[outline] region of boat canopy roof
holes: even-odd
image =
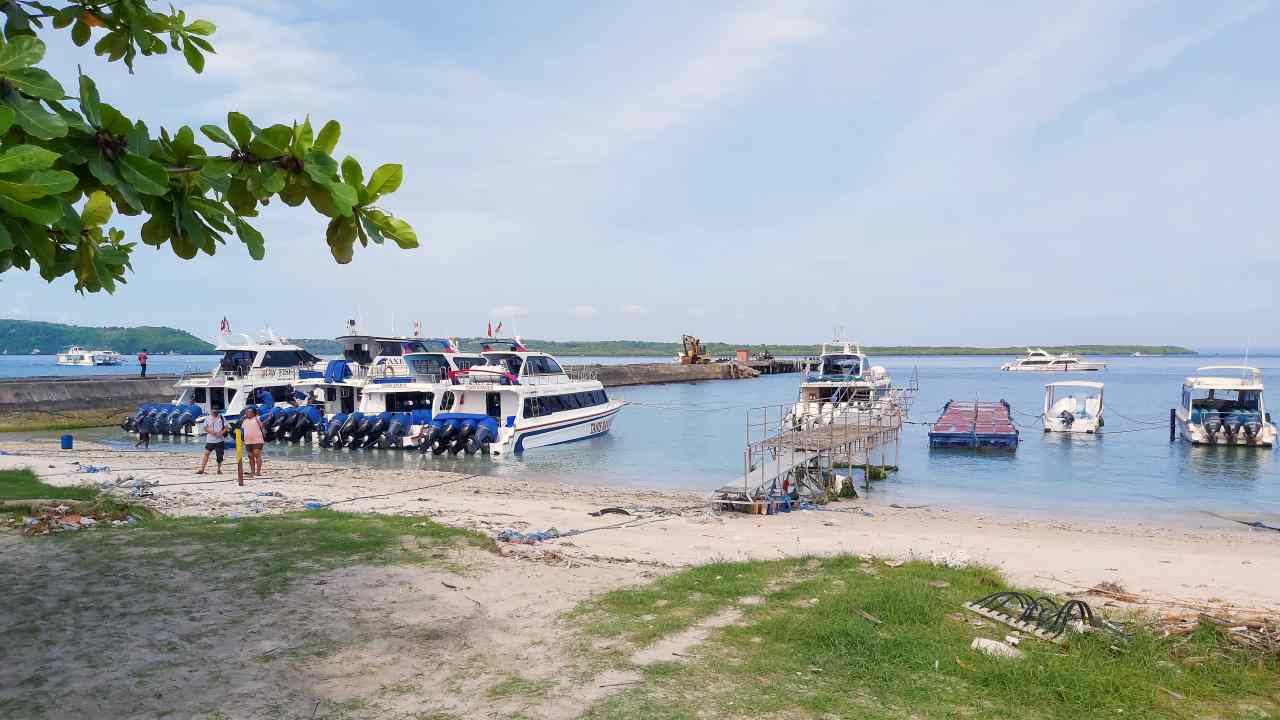
[[[1198,368],[1196,376],[1188,377],[1184,383],[1184,388],[1194,390],[1263,390],[1262,373],[1258,368],[1240,365],[1217,365]]]
[[[845,340],[834,340],[830,342],[824,342],[821,347],[821,355],[864,355],[858,343]]]
[[[217,352],[234,351],[289,350],[295,350],[301,352],[306,352],[304,349],[283,339],[272,336],[257,340],[244,333],[226,333],[221,336],[221,340],[215,348]],[[241,339],[237,342],[235,338]]]
[[[1077,387],[1090,389],[1094,389],[1100,391],[1104,388],[1104,383],[1088,381],[1060,381],[1044,385],[1047,388],[1070,387]]]

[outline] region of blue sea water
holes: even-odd
[[[878,501],[906,504],[936,504],[1049,516],[1124,518],[1204,512],[1280,513],[1280,465],[1273,450],[1202,447],[1168,441],[1168,413],[1178,400],[1182,380],[1202,365],[1228,362],[1226,358],[1182,357],[1111,357],[1106,372],[1076,374],[1001,373],[999,357],[888,357],[877,359],[901,385],[918,369],[920,391],[902,436],[899,472],[872,487]],[[495,460],[463,457],[452,459],[384,451],[329,451],[313,448],[270,446],[269,453],[336,462],[392,467],[445,469],[595,484],[710,490],[741,478],[748,408],[788,402],[795,399],[800,375],[784,374],[745,380],[619,388],[612,391],[629,401],[607,437],[530,451],[522,456]],[[929,449],[927,430],[948,398],[975,399],[1009,401],[1023,430],[1016,454]],[[1103,435],[1077,437],[1043,433],[1037,421],[1045,382],[1074,378],[1106,382],[1106,427]],[[1260,365],[1280,394],[1280,363],[1274,358],[1255,358],[1251,364]],[[119,431],[81,430],[77,436],[124,443]],[[209,367],[211,358],[172,356],[172,362]],[[0,358],[0,375],[12,375],[11,358]],[[174,442],[195,452],[198,444]]]

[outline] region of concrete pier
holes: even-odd
[[[78,426],[114,424],[141,404],[173,401],[175,393],[173,386],[180,377],[176,375],[159,375],[140,378],[135,375],[98,375],[75,377],[49,376],[0,380],[0,431],[43,426]],[[759,373],[751,368],[733,363],[716,363],[701,365],[681,365],[674,363],[646,363],[610,365],[565,365],[566,369],[578,375],[594,376],[606,387],[693,382],[757,377]]]

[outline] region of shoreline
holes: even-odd
[[[588,484],[413,469],[382,469],[267,457],[267,476],[235,485],[233,460],[222,477],[194,475],[196,457],[187,452],[121,450],[87,440],[74,451],[61,451],[51,442],[7,443],[0,469],[29,468],[54,485],[90,484],[135,478],[160,484],[146,505],[168,515],[237,516],[303,510],[307,502],[334,503],[333,509],[424,516],[443,524],[480,531],[491,537],[508,528],[524,533],[556,529],[567,536],[529,545],[498,543],[503,554],[550,562],[630,563],[668,570],[718,560],[775,559],[800,555],[850,553],[900,559],[925,559],[944,564],[984,564],[1001,571],[1012,583],[1062,593],[1112,582],[1141,597],[1163,602],[1280,609],[1280,533],[1252,528],[1208,516],[1200,526],[1174,526],[1154,520],[1136,524],[1098,523],[1076,518],[1049,520],[938,506],[897,508],[870,498],[834,503],[825,509],[764,516],[712,512],[705,492],[592,486]],[[105,473],[79,473],[75,462],[111,466]],[[631,514],[588,515],[607,507],[625,507]],[[128,484],[113,494],[128,496]]]

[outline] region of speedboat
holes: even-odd
[[[893,412],[896,406],[888,372],[883,367],[873,365],[858,344],[844,340],[822,344],[820,357],[807,368],[800,387],[798,400],[784,417],[782,423],[786,427],[796,427],[835,422],[851,422],[866,421],[887,414],[897,415],[897,422],[901,422],[901,414]]]
[[[1045,392],[1042,419],[1045,432],[1078,433],[1093,434],[1104,426],[1103,383],[1080,381],[1064,381],[1045,385]]]
[[[104,366],[119,365],[123,363],[123,357],[118,353],[111,350],[86,350],[76,346],[72,346],[63,352],[58,354],[56,362],[58,365],[77,366]]]
[[[1100,371],[1106,369],[1108,363],[1082,360],[1076,353],[1065,353],[1053,354],[1041,348],[1028,348],[1026,355],[1012,362],[1001,364],[1000,371],[1029,372],[1073,372]]]
[[[374,357],[348,352],[344,353],[356,367],[355,373],[345,376],[333,371],[335,360],[326,368],[324,382],[316,386],[324,395],[313,392],[311,406],[318,408],[323,418],[318,435],[321,447],[380,448],[398,449],[413,446],[438,410],[443,391],[456,382],[451,374],[486,362],[479,354],[461,353],[450,339],[402,338],[371,338],[367,336],[342,337],[345,347],[368,345],[385,354]]]
[[[1186,378],[1182,387],[1181,401],[1174,413],[1174,420],[1181,438],[1196,445],[1234,445],[1275,447],[1277,432],[1266,409],[1263,396],[1264,388],[1261,371],[1255,367],[1222,365],[1197,368],[1195,376]]]
[[[423,452],[430,450],[433,454],[486,452],[493,455],[519,454],[525,450],[599,436],[608,432],[623,403],[620,399],[610,397],[597,379],[583,375],[571,377],[550,354],[528,350],[518,338],[510,339],[486,339],[481,353],[486,363],[450,372],[449,379],[454,382],[434,398],[435,408],[429,427],[419,432],[414,441]]]
[[[175,386],[178,393],[173,402],[143,405],[133,414],[122,421],[121,427],[128,431],[143,429],[156,434],[190,434],[212,408],[218,408],[229,423],[236,424],[245,405],[254,405],[261,415],[272,407],[295,407],[306,397],[294,388],[305,371],[316,371],[323,361],[301,347],[269,333],[257,341],[244,334],[224,333],[215,349],[223,355],[216,366],[208,375],[183,377]]]

